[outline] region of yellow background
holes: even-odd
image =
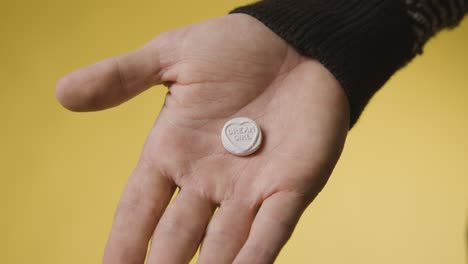
[[[164,89],[156,88],[117,108],[100,113],[82,114],[67,112],[55,100],[53,87],[59,77],[75,69],[100,59],[134,49],[162,31],[221,15],[246,1],[200,0],[196,1],[168,0],[94,0],[66,1],[0,0],[0,263],[72,264],[99,263],[116,205],[124,184],[136,161],[146,135],[162,104]],[[458,29],[439,35],[428,44],[424,54],[395,76],[374,98],[357,125],[351,132],[341,160],[328,185],[302,219],[293,237],[279,257],[277,263],[424,263],[465,263],[467,248],[468,168],[468,18]]]

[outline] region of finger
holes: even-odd
[[[173,183],[149,166],[142,165],[138,165],[130,177],[116,212],[112,228],[103,258],[103,264],[116,264],[143,263],[150,238],[155,227],[170,200],[175,188]]]
[[[202,238],[207,225],[215,207],[211,202],[204,197],[194,191],[182,189],[173,202],[169,206],[158,224],[152,239],[147,264],[157,264],[161,263],[168,264],[175,263],[173,264],[188,263],[195,253]]]
[[[202,242],[202,246],[198,263],[208,263],[231,264],[241,248],[248,236],[251,225],[256,213],[257,209],[250,206],[239,201],[231,201],[222,204],[211,220],[209,224]]]
[[[165,63],[162,62],[161,55],[164,52],[163,37],[158,37],[141,48],[127,54],[110,58],[68,74],[59,80],[56,86],[56,97],[63,106],[74,111],[92,111],[106,109],[120,104],[128,100],[153,85],[161,83],[161,73]]]
[[[249,236],[233,263],[238,264],[269,264],[273,263],[278,254],[291,235],[305,207],[304,203],[300,197],[291,193],[276,193],[264,201],[252,225]]]

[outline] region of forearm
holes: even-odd
[[[400,68],[410,61],[416,54],[420,53],[424,44],[430,37],[443,28],[456,25],[467,11],[467,0],[327,0],[265,0],[251,5],[239,8],[232,12],[245,13],[255,17],[266,25],[301,53],[319,60],[336,78],[340,82],[346,93],[350,104],[351,119],[349,127],[352,127],[374,93]]]

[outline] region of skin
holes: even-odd
[[[164,83],[170,87],[163,107],[146,141],[139,161],[129,179],[121,198],[103,258],[103,263],[112,264],[146,263],[187,264],[201,244],[199,263],[234,263],[239,264],[272,263],[291,235],[302,213],[324,186],[341,153],[349,126],[349,106],[342,88],[328,70],[316,60],[301,55],[259,21],[247,15],[236,14],[218,18],[161,34],[139,49],[121,56],[110,58],[72,73],[59,80],[56,87],[56,96],[63,106],[73,111],[96,111],[116,106],[154,85]],[[248,117],[260,124],[264,137],[260,149],[251,156],[238,157],[228,153],[221,144],[220,133],[223,126],[230,119],[243,116]],[[170,204],[171,196],[179,190]]]

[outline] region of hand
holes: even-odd
[[[153,85],[164,83],[170,86],[163,109],[149,135],[136,168],[130,177],[118,207],[102,262],[111,264],[144,263],[148,242],[152,239],[147,258],[147,263],[188,263],[201,243],[199,263],[272,263],[292,233],[302,213],[324,186],[340,155],[348,129],[348,104],[342,88],[331,74],[316,60],[302,56],[256,19],[242,14],[234,14],[161,34],[141,48],[128,54],[108,59],[70,74],[59,81],[56,88],[57,99],[67,108],[76,111],[100,110],[120,104]],[[264,137],[261,148],[252,156],[238,157],[228,153],[221,144],[220,133],[225,122],[232,118],[241,116],[248,117],[260,124]],[[177,186],[179,190],[173,201],[169,202]]]

